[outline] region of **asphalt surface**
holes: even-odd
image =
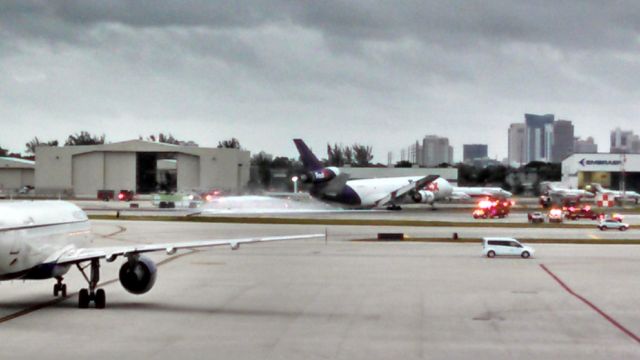
[[[515,359],[603,359],[640,357],[640,323],[638,275],[640,271],[640,245],[536,245],[536,258],[526,260],[518,258],[487,259],[480,256],[480,244],[386,243],[345,241],[375,234],[379,229],[362,226],[330,226],[328,240],[313,240],[247,245],[237,251],[221,248],[173,255],[155,254],[151,257],[159,264],[157,285],[148,293],[139,297],[128,293],[115,281],[120,263],[104,264],[102,276],[107,294],[107,310],[77,310],[74,292],[85,285],[77,270],[72,269],[66,278],[71,294],[67,300],[50,304],[53,281],[13,282],[1,283],[0,326],[3,338],[2,358],[26,359],[87,357],[101,359],[177,358],[264,359]],[[96,246],[219,238],[312,233],[326,228],[315,226],[93,221]],[[525,233],[549,231],[565,236],[589,236],[586,229],[520,229]],[[408,234],[436,231],[493,231],[489,229],[403,228]]]
[[[292,201],[297,207],[287,208],[274,206],[267,208],[256,208],[248,201],[235,201],[244,205],[234,208],[208,207],[207,205],[192,209],[185,208],[167,209],[159,209],[147,201],[135,202],[141,207],[137,209],[129,209],[129,203],[124,202],[78,201],[74,202],[91,214],[103,214],[112,215],[119,211],[122,214],[137,216],[185,216],[195,214],[199,216],[232,217],[274,217],[297,218],[375,220],[448,221],[467,223],[497,223],[524,224],[528,223],[527,212],[542,211],[533,204],[531,210],[517,209],[512,211],[510,215],[502,219],[476,219],[472,218],[473,204],[468,203],[458,204],[442,203],[433,208],[429,205],[419,204],[405,205],[402,211],[373,210],[347,210],[336,208],[332,208],[316,202],[306,202],[311,205],[307,210],[298,202]],[[602,212],[608,215],[618,212],[623,212],[624,221],[632,225],[640,225],[640,214],[626,212],[634,211],[632,206],[627,208],[593,209],[598,213]],[[565,223],[596,224],[594,220],[582,219],[575,221],[565,219]],[[278,198],[277,206],[282,205],[282,200]]]

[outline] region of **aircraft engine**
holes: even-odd
[[[413,201],[417,203],[433,203],[435,197],[434,193],[430,191],[421,190],[416,192],[412,195],[412,197]]]
[[[324,168],[318,171],[309,172],[301,176],[301,181],[309,183],[321,183],[330,181],[336,177],[340,174],[340,170],[335,167],[327,167],[329,168]]]
[[[156,280],[157,268],[154,262],[150,259],[141,255],[138,259],[131,261],[126,261],[119,270],[119,279],[123,287],[129,292],[138,295],[148,292],[153,286]]]

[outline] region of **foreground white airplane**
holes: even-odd
[[[469,200],[473,198],[486,198],[501,199],[510,198],[512,195],[512,193],[501,188],[497,187],[453,187],[452,193],[451,197],[456,199]]]
[[[593,198],[594,194],[591,192],[586,190],[563,188],[550,182],[542,182],[540,185],[542,194],[540,197],[540,203],[543,207],[547,207],[553,204],[561,204],[569,202],[578,202],[586,198]]]
[[[448,181],[436,175],[349,180],[348,175],[340,173],[339,169],[335,167],[324,167],[304,142],[300,139],[293,139],[297,148],[304,166],[306,173],[301,176],[302,181],[312,183],[310,195],[323,201],[354,207],[366,208],[383,207],[390,209],[399,209],[398,204],[402,203],[405,197],[411,197],[414,202],[432,204],[438,200],[444,200],[451,196],[453,187]]]
[[[54,296],[66,296],[66,286],[63,282],[63,277],[74,264],[79,269],[88,283],[88,288],[81,289],[79,293],[79,308],[87,308],[92,300],[97,308],[104,308],[106,303],[105,293],[103,289],[96,289],[99,281],[100,260],[111,262],[122,256],[125,260],[119,271],[120,282],[125,289],[134,294],[143,294],[150,290],[155,282],[157,268],[151,259],[142,255],[147,252],[164,251],[169,255],[175,254],[178,250],[212,246],[229,245],[234,251],[242,244],[286,240],[319,238],[325,236],[320,234],[295,236],[283,236],[241,239],[209,240],[154,244],[127,245],[110,247],[87,247],[91,240],[90,226],[86,213],[72,203],[59,201],[40,201],[36,202],[9,202],[0,204],[0,280],[23,279],[57,279],[53,290]],[[89,268],[89,275],[84,271]]]
[[[624,191],[612,190],[603,188],[601,184],[597,183],[590,184],[596,195],[603,195],[605,194],[613,197],[613,200],[620,202],[623,201],[634,201],[637,205],[640,201],[640,194],[634,191]]]

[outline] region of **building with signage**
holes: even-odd
[[[621,191],[623,187],[627,190],[640,190],[640,154],[595,153],[576,153],[569,156],[562,161],[562,180],[563,184],[572,188],[584,188],[584,186],[593,183],[600,183],[603,187]]]

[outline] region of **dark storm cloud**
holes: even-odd
[[[436,42],[446,44],[457,43],[466,44],[479,41],[521,41],[573,47],[614,47],[637,46],[637,33],[640,28],[640,9],[635,1],[529,1],[524,2],[502,1],[379,1],[210,1],[202,0],[180,1],[163,0],[153,1],[82,1],[18,1],[0,3],[0,12],[4,20],[16,18],[57,19],[63,23],[90,26],[101,23],[117,23],[134,27],[174,27],[247,28],[273,23],[291,22],[305,28],[313,28],[329,36],[359,40],[386,40],[409,37],[430,43]]]
[[[137,123],[135,134],[173,128],[177,118],[196,128],[216,128],[216,137],[240,136],[250,148],[293,154],[288,138],[324,123],[315,131],[307,131],[317,148],[327,141],[362,142],[374,144],[378,161],[385,160],[385,150],[396,150],[429,132],[448,136],[458,145],[464,142],[492,142],[491,154],[506,155],[506,128],[510,122],[521,121],[523,112],[552,112],[575,121],[579,135],[596,135],[602,149],[606,148],[606,131],[617,124],[631,128],[634,123],[640,75],[639,41],[640,4],[629,1],[399,1],[103,1],[41,1],[0,1],[0,83],[0,114],[24,139],[10,145],[18,149],[39,128],[60,136],[85,126],[118,138],[129,136],[122,124]],[[182,137],[191,137],[208,146],[211,141],[200,132],[179,126]],[[283,139],[277,145],[260,135],[270,130]],[[391,126],[398,131],[392,144],[383,130]],[[54,119],[59,126],[43,125],[45,118]],[[496,126],[488,132],[487,120]],[[12,140],[0,138],[0,145]],[[346,128],[336,134],[335,127]]]

